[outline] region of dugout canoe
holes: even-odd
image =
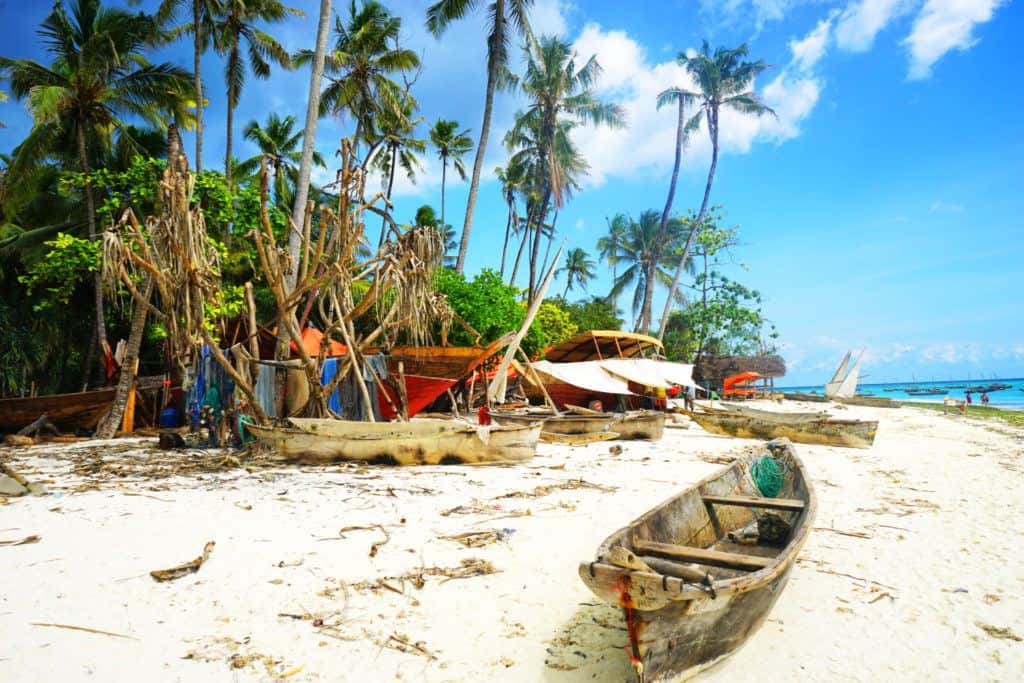
[[[848,397],[848,398],[835,397],[832,399],[840,404],[870,407],[893,408],[898,408],[901,404],[895,400],[885,397],[861,396]]]
[[[25,427],[44,414],[58,428],[65,431],[72,431],[78,429],[94,429],[105,411],[109,409],[114,399],[116,388],[110,387],[91,391],[22,398],[0,399],[0,433],[13,433]]]
[[[826,403],[831,400],[825,396],[818,394],[802,392],[786,392],[782,396],[787,400],[813,402]]]
[[[786,584],[797,557],[811,530],[816,510],[816,497],[803,465],[787,440],[767,442],[766,451],[785,465],[783,485],[776,498],[764,498],[752,480],[751,467],[763,454],[749,454],[668,500],[608,537],[598,548],[595,560],[581,562],[578,575],[597,597],[622,608],[628,637],[628,652],[639,681],[653,682],[685,680],[735,652],[763,624]],[[743,536],[744,544],[732,542]]]
[[[304,464],[320,464],[346,460],[364,461],[376,464],[402,465],[474,464],[523,461],[534,455],[541,430],[540,424],[481,427],[457,420],[418,419],[408,422],[364,422],[327,419],[290,418],[285,426],[269,427],[251,425],[247,427],[262,442],[275,449],[283,460]]]
[[[762,419],[782,423],[799,423],[826,420],[830,417],[826,411],[812,412],[786,412],[770,411],[726,404],[723,402],[721,410],[727,413]]]
[[[716,412],[686,413],[697,423],[708,432],[741,438],[751,438],[764,439],[787,438],[797,443],[863,448],[869,448],[873,443],[878,427],[878,421],[838,420],[831,419],[799,423],[783,423],[752,417]]]
[[[548,434],[583,435],[611,432],[617,433],[619,439],[627,440],[640,439],[657,441],[663,437],[665,423],[665,414],[659,411],[630,411],[623,413],[574,414],[554,416],[550,412],[530,411],[521,412],[491,411],[490,415],[498,424],[530,424],[540,421],[543,425],[543,431]]]

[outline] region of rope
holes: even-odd
[[[767,497],[775,497],[780,492],[785,479],[786,467],[784,463],[768,455],[764,455],[753,462],[750,468],[750,475],[761,494]]]

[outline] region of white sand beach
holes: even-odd
[[[38,535],[39,542],[0,546],[0,679],[7,681],[618,681],[630,680],[624,623],[617,609],[599,603],[577,577],[577,568],[613,530],[721,466],[722,457],[757,442],[712,436],[694,427],[668,430],[661,443],[622,442],[622,454],[610,455],[608,442],[578,448],[542,444],[535,459],[519,466],[392,468],[352,465],[322,467],[236,466],[220,452],[162,452],[148,438],[47,445],[0,450],[0,456],[30,481],[45,483],[49,494],[6,499],[0,507],[0,542]],[[881,420],[876,443],[868,450],[796,445],[820,498],[814,531],[766,625],[734,656],[703,676],[708,681],[819,680],[1020,680],[1024,675],[1024,527],[1024,432],[995,421],[970,420],[919,409],[830,408],[837,415]],[[196,558],[209,540],[217,543],[199,572],[162,584],[148,574]],[[488,531],[473,548],[445,536]],[[821,407],[788,403],[786,409],[807,410]],[[107,634],[68,629],[54,624],[96,629]]]

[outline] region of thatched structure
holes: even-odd
[[[735,356],[703,357],[696,365],[694,376],[697,381],[709,384],[714,387],[720,387],[724,378],[744,372],[758,372],[762,377],[772,380],[784,376],[786,372],[785,360],[779,355],[761,355],[759,356]]]

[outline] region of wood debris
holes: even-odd
[[[545,496],[559,490],[591,489],[603,492],[612,492],[616,490],[616,487],[605,486],[588,482],[582,479],[573,479],[557,484],[545,485],[539,486],[530,491],[515,491],[495,497],[496,499],[517,498],[533,498]]]
[[[408,582],[418,589],[422,589],[426,584],[427,577],[439,576],[444,577],[441,582],[443,583],[453,579],[461,579],[497,573],[500,571],[491,562],[478,558],[464,558],[458,567],[422,567],[414,569],[400,576],[394,576],[382,577],[372,582],[360,582],[352,585],[355,590],[371,590],[375,591],[384,589],[404,595],[404,583]],[[394,582],[398,583],[403,589],[395,588]]]
[[[439,537],[444,540],[451,540],[459,543],[467,547],[474,548],[481,547],[505,540],[513,530],[507,529],[487,529],[489,530],[471,531],[453,535],[441,536]]]
[[[1000,639],[1005,639],[1020,642],[1024,641],[1022,637],[1013,632],[1009,627],[999,627],[976,620],[975,625],[984,631],[988,635],[993,638]]]
[[[395,633],[382,641],[377,641],[379,646],[384,647],[405,653],[419,655],[425,657],[429,660],[435,660],[436,656],[427,649],[423,641],[412,642],[407,635]]]
[[[178,579],[192,573],[197,572],[202,565],[207,561],[215,546],[215,541],[210,541],[205,544],[202,554],[193,560],[169,569],[157,570],[150,571],[150,575],[158,582],[164,582]]]
[[[32,626],[58,628],[78,631],[125,639],[139,640],[132,636],[88,627],[65,624],[55,623],[32,622]]]
[[[41,536],[37,535],[30,535],[20,539],[14,540],[0,541],[0,546],[17,546],[37,543],[41,540]]]

